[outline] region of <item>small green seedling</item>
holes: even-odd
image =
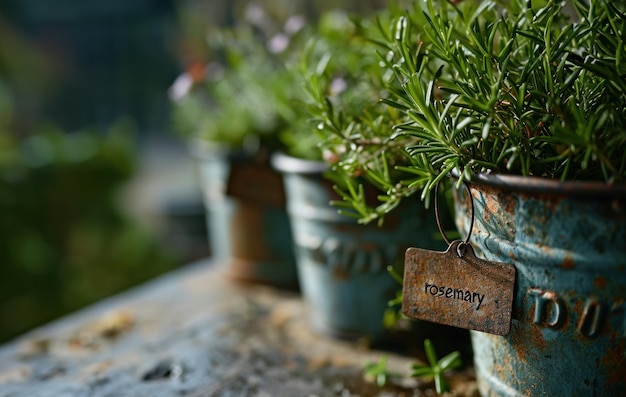
[[[394,373],[388,370],[387,365],[387,358],[384,356],[382,356],[377,363],[370,362],[365,365],[364,370],[364,376],[367,378],[373,378],[378,386],[383,387],[393,378],[397,378],[401,376],[400,374]]]
[[[450,390],[447,382],[444,376],[444,372],[460,367],[462,363],[461,356],[459,351],[455,351],[447,355],[440,359],[438,359],[432,342],[427,338],[424,343],[425,352],[428,360],[428,364],[421,363],[412,365],[412,377],[434,377],[436,392],[440,395]]]

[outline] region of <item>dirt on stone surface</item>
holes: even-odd
[[[419,350],[404,344],[372,345],[365,341],[343,341],[316,332],[310,325],[306,306],[298,294],[257,286],[242,286],[226,282],[220,270],[199,266],[178,276],[172,276],[139,291],[38,330],[0,348],[0,397],[27,396],[41,397],[64,396],[132,396],[299,397],[416,397],[436,395],[433,380],[410,378],[410,365],[424,357]],[[451,396],[477,396],[472,360],[466,360],[465,367],[446,376],[452,387]],[[364,376],[364,364],[377,361],[383,356],[388,360],[388,370],[402,375],[381,388]],[[436,342],[440,355],[445,353],[448,339],[454,349],[453,336]]]
[[[222,331],[240,341],[238,351],[251,351],[255,357],[247,363],[254,369],[242,371],[246,373],[257,372],[265,381],[257,384],[256,394],[245,394],[264,396],[343,396],[401,397],[436,396],[433,381],[410,378],[410,365],[418,360],[397,352],[399,345],[387,345],[388,349],[375,348],[362,341],[340,341],[319,335],[303,317],[301,302],[286,300],[276,302],[261,294],[246,303],[245,313],[232,313],[231,321]],[[447,395],[456,396],[477,396],[473,368],[467,366],[461,370],[447,375],[453,390]],[[389,371],[402,375],[382,387],[364,376],[364,365],[368,362],[376,362],[383,355],[388,361]]]

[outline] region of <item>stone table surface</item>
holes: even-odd
[[[0,347],[0,397],[157,396],[283,396],[287,397],[360,396],[436,396],[432,380],[410,378],[410,366],[419,360],[419,354],[408,355],[403,350],[373,347],[361,342],[338,340],[315,332],[309,325],[306,305],[299,294],[263,286],[235,284],[226,278],[223,265],[206,260],[187,266],[127,292],[105,300],[85,309],[28,333]],[[363,376],[363,366],[369,362],[377,362],[380,357],[386,357],[389,369],[402,375],[390,385],[379,387]],[[449,375],[454,395],[476,395],[472,365]]]

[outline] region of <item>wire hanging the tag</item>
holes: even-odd
[[[468,193],[470,199],[471,209],[471,219],[468,234],[465,240],[458,244],[456,251],[459,257],[463,257],[465,253],[466,247],[469,243],[470,238],[472,233],[474,222],[474,206],[473,199],[470,188],[467,182],[463,181],[463,185],[464,185]],[[443,227],[442,226],[439,214],[438,196],[439,182],[435,187],[435,193],[434,205],[435,215],[437,226],[441,235],[449,247],[452,243],[448,238]]]

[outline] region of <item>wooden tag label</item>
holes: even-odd
[[[515,278],[515,267],[510,264],[486,261],[476,257],[470,244],[464,245],[464,252],[461,258],[457,252],[457,248],[462,241],[453,241],[446,252],[440,252],[415,248],[409,248],[406,253],[403,287],[403,302],[402,311],[408,317],[442,324],[500,335],[507,335],[510,330],[511,316]]]

